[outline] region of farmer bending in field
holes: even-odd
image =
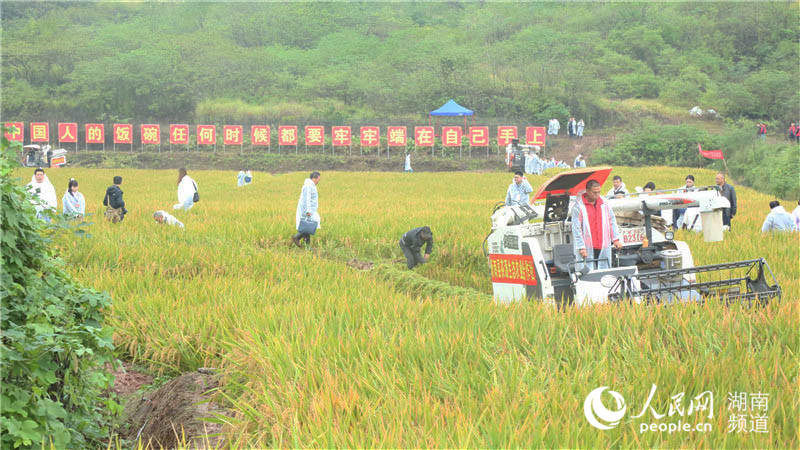
[[[179,226],[180,228],[184,228],[184,224],[177,219],[173,216],[162,210],[157,210],[159,211],[154,212],[153,216],[155,221],[160,224],[175,225]]]
[[[405,233],[400,239],[399,244],[406,258],[408,270],[411,269],[417,265],[422,264],[428,261],[433,247],[433,237],[431,229],[427,226],[423,226],[411,230]],[[424,256],[420,255],[423,244],[426,246]]]

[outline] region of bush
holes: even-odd
[[[52,256],[48,240],[43,234],[43,222],[35,218],[34,210],[24,189],[10,179],[14,157],[4,136],[0,145],[0,189],[2,193],[2,267],[0,283],[2,337],[0,341],[0,363],[2,367],[0,435],[0,447],[5,448],[53,446],[57,448],[77,448],[96,447],[108,433],[106,410],[117,405],[112,400],[100,398],[112,381],[111,375],[104,370],[104,364],[113,362],[113,348],[110,329],[103,326],[102,310],[110,306],[109,296],[77,285],[63,269],[60,261]]]
[[[716,142],[711,139],[707,132],[694,126],[682,125],[661,125],[653,123],[647,123],[632,133],[622,135],[614,146],[601,148],[594,153],[592,159],[593,163],[635,166],[652,165],[683,166],[704,166],[708,164],[707,160],[700,159],[697,146],[699,142],[704,147],[710,149]]]

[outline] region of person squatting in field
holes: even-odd
[[[586,185],[586,190],[581,196],[580,192],[571,212],[572,228],[572,236],[576,261],[583,261],[587,259],[600,259],[595,263],[590,263],[589,269],[602,269],[611,267],[611,247],[612,243],[617,249],[622,247],[620,234],[615,217],[608,203],[603,200],[601,193],[601,185],[595,180],[589,180]]]
[[[195,181],[190,177],[189,177],[185,168],[179,168],[177,197],[178,195],[178,203],[172,206],[174,210],[182,209],[187,211],[192,208],[195,202],[195,195],[197,192],[197,186]]]
[[[296,246],[301,247],[300,241],[303,240],[306,244],[310,244],[310,237],[311,233],[300,231],[301,227],[301,220],[316,222],[316,228],[321,228],[321,218],[318,212],[318,192],[316,187],[320,180],[321,174],[315,171],[310,174],[309,178],[305,180],[301,192],[296,211],[296,228],[298,232],[291,239]]]
[[[102,204],[107,207],[105,214],[106,219],[113,223],[117,223],[123,220],[128,211],[125,207],[125,203],[123,199],[123,192],[120,187],[122,183],[122,176],[114,176],[113,181],[113,185],[108,187]]]
[[[45,212],[49,210],[57,210],[57,197],[55,189],[42,168],[36,168],[30,183],[25,187],[33,197],[31,201],[35,208],[37,218],[49,222],[50,218]]]
[[[153,216],[155,221],[160,224],[175,225],[181,228],[184,228],[184,224],[177,219],[173,216],[162,210],[159,210],[154,212]]]
[[[63,211],[63,215],[68,219],[82,219],[85,214],[85,200],[83,195],[78,191],[78,182],[74,178],[70,178],[67,189],[62,199]]]
[[[770,211],[762,225],[761,232],[764,233],[774,231],[785,231],[789,232],[798,231],[794,223],[793,217],[783,208],[777,200],[774,200],[769,203]]]
[[[406,259],[408,269],[411,269],[417,265],[423,264],[429,260],[433,247],[433,235],[431,229],[427,226],[415,228],[403,234],[399,242],[399,246],[403,252]],[[424,257],[421,253],[422,246],[425,245],[425,252]]]

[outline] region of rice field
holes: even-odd
[[[313,251],[291,247],[296,202],[306,173],[254,173],[254,184],[238,189],[234,172],[189,171],[198,184],[201,200],[191,211],[174,213],[186,230],[155,224],[151,213],[176,203],[176,171],[81,169],[48,170],[60,198],[70,176],[78,179],[90,213],[89,237],[66,236],[55,244],[74,276],[114,297],[109,317],[121,356],[170,373],[210,366],[220,368],[224,380],[218,397],[234,413],[223,429],[232,447],[708,447],[799,448],[800,356],[800,242],[797,234],[760,234],[760,227],[772,197],[738,186],[739,212],[723,243],[704,243],[701,235],[680,231],[675,238],[689,241],[697,265],[765,256],[784,290],[783,301],[758,311],[717,305],[670,307],[604,306],[560,312],[532,301],[505,307],[492,303],[488,269],[480,244],[489,231],[492,205],[504,199],[510,173],[322,173],[319,189],[322,227],[312,239]],[[591,427],[584,415],[584,401],[591,390],[605,385],[625,398],[628,412],[618,425],[606,431]],[[658,188],[681,186],[686,173],[694,173],[698,185],[713,184],[713,171],[652,167],[615,169],[630,189],[653,180]],[[434,230],[435,248],[431,262],[408,273],[396,242],[404,231],[425,224]],[[121,174],[129,216],[117,226],[102,220],[102,197],[113,176]],[[736,409],[728,393],[768,394],[768,408]],[[642,431],[642,423],[679,423],[709,425],[702,431]],[[708,390],[714,395],[711,410],[688,412],[690,401]],[[346,265],[352,258],[377,264],[372,270],[359,270]],[[528,176],[535,189],[548,177]],[[657,386],[649,409],[643,408],[653,385]],[[781,201],[790,212],[797,201]],[[26,183],[32,172],[18,172]],[[681,403],[671,397],[684,393]]]

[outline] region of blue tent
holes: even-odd
[[[449,99],[444,105],[439,108],[435,110],[430,112],[430,116],[471,116],[474,114],[473,111],[463,107],[454,101],[455,100]]]

